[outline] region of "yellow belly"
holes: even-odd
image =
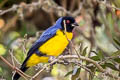
[[[39,49],[40,52],[41,50],[41,52],[51,56],[59,56],[64,50],[67,46],[69,42],[66,37],[64,33],[63,35],[63,32],[60,30],[58,30],[56,34],[56,36],[55,36],[42,45]],[[72,34],[71,32],[67,33],[69,32],[66,32],[68,39],[71,40],[73,35]]]
[[[67,40],[67,38],[70,40],[71,40],[73,36],[72,32],[66,32],[67,35],[67,38],[66,37],[65,34],[63,34],[63,32],[61,30],[58,30],[55,37],[55,36],[47,41],[47,42],[44,43],[42,46],[40,46],[39,51],[42,52],[43,54],[49,55],[49,56],[59,56],[64,51],[68,44],[70,42]],[[48,57],[38,56],[38,55],[34,54],[29,58],[29,60],[27,61],[27,67],[29,67],[32,66],[42,62],[42,63],[45,63],[48,62],[48,60],[49,58]]]
[[[29,59],[26,64],[26,67],[30,67],[35,65],[39,63],[47,63],[49,58],[47,57],[42,56],[38,56],[38,55],[34,53]]]

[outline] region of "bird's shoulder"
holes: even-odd
[[[53,26],[49,28],[45,31],[44,31],[40,37],[36,42],[43,42],[52,37],[57,33],[55,32],[59,29],[54,26]]]
[[[43,44],[48,40],[54,36],[56,35],[56,31],[59,29],[54,26],[53,26],[49,28],[42,33],[40,37],[32,46],[28,52],[28,55],[33,53]]]

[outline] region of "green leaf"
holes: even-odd
[[[81,78],[76,79],[79,80],[81,80]]]
[[[114,42],[120,47],[120,42],[117,38],[113,38]]]
[[[106,66],[107,65],[103,64],[101,65],[104,70],[106,67]]]
[[[85,56],[87,53],[87,48],[89,47],[85,47],[82,53],[82,56]]]
[[[117,61],[115,62],[120,63],[120,58],[118,57],[112,60]]]
[[[97,52],[95,51],[90,51],[96,54],[97,56]]]
[[[117,51],[112,53],[111,55],[112,57],[116,57],[120,55],[120,50]]]
[[[95,71],[96,67],[93,65],[89,66],[86,67],[91,70],[93,73]]]
[[[104,56],[101,50],[99,50],[97,54],[97,56],[98,56],[100,60],[104,58]]]
[[[118,71],[120,70],[116,68],[114,64],[110,63],[105,63],[105,66],[117,71]]]
[[[73,71],[71,80],[76,80],[79,76],[81,68],[75,67]]]
[[[66,74],[65,75],[64,77],[66,77],[73,73],[73,71],[74,70],[70,71]]]
[[[82,68],[77,68],[77,67],[73,70],[68,72],[64,77],[66,77],[70,75],[71,73],[72,75],[72,80],[73,80],[79,76],[80,72],[80,69]]]
[[[90,57],[90,58],[96,61],[100,61],[100,58],[97,56],[94,56]]]

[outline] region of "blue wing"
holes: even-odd
[[[34,43],[28,52],[27,57],[24,61],[22,65],[22,67],[26,66],[26,63],[27,61],[33,53],[37,52],[39,47],[43,44],[48,40],[54,36],[56,35],[56,31],[60,28],[56,28],[55,26],[53,26],[49,28],[44,32],[43,32],[39,39]],[[42,53],[41,56],[43,55]]]
[[[30,49],[28,53],[28,55],[31,54],[29,55],[33,54],[37,49],[38,51],[38,48],[48,40],[54,36],[55,36],[56,32],[56,31],[59,29],[54,26],[53,26],[49,28],[44,32],[43,32],[39,39],[36,41]]]
[[[42,34],[38,40],[34,43],[28,52],[27,57],[24,61],[22,65],[23,69],[26,65],[26,63],[28,59],[29,59],[31,55],[37,51],[38,51],[38,48],[48,40],[54,36],[56,35],[56,31],[59,29],[62,29],[61,23],[62,19],[61,17],[60,19],[56,21],[56,24],[49,28],[44,32]],[[41,55],[42,55],[42,54],[41,53]]]
[[[28,57],[30,53],[30,56],[32,54],[37,50],[38,50],[39,47],[44,43],[51,38],[56,35],[56,31],[59,29],[63,29],[62,28],[61,24],[62,18],[59,18],[56,22],[56,24],[49,28],[44,32],[43,33],[40,37],[33,45],[30,49],[28,53]]]
[[[24,61],[22,65],[23,66],[27,65],[26,64],[26,62],[32,54],[38,51],[38,48],[48,40],[54,36],[56,35],[56,31],[59,29],[54,26],[53,26],[49,28],[44,32],[43,32],[39,39],[34,43],[28,52],[27,57]],[[42,54],[41,55],[42,57]]]

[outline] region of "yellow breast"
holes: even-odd
[[[70,42],[66,39],[68,38],[70,40],[71,40],[73,36],[72,32],[66,32],[66,36],[61,30],[57,30],[57,31],[56,35],[52,38],[50,39],[41,46],[40,45],[39,51],[47,55],[54,56],[59,56],[64,50],[68,44]],[[48,62],[48,59],[50,58],[43,56],[38,56],[38,55],[34,53],[29,59],[26,64],[27,67],[33,66],[39,63],[44,63]],[[67,34],[67,38],[66,37]]]
[[[66,32],[66,36],[63,32],[64,31],[58,30],[57,29],[56,35],[45,43],[38,49],[43,53],[48,54],[46,55],[56,56],[60,55],[64,50],[68,44],[70,42],[66,39],[69,38],[67,39],[71,40],[73,36],[72,32]],[[67,36],[67,38],[65,37]]]

